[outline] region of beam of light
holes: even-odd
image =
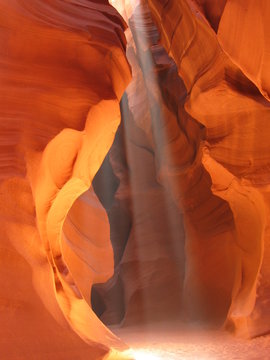
[[[132,348],[124,352],[123,355],[128,357],[128,359],[132,358],[134,360],[186,360],[190,359],[197,360],[212,360],[216,359],[216,358],[203,355],[204,354],[198,354],[198,352],[195,352],[191,357],[191,352],[189,347],[185,348],[186,347],[182,347],[182,351],[180,355],[179,351],[173,353],[171,350],[169,354],[168,352],[162,348],[157,347],[159,348],[142,348],[132,349]]]
[[[166,160],[162,159],[157,160],[159,157],[159,146],[167,145],[169,141],[165,130],[168,125],[166,107],[162,106],[163,102],[160,88],[156,72],[156,67],[151,50],[151,42],[148,36],[143,7],[143,3],[139,0],[110,0],[110,3],[123,15],[129,15],[127,20],[130,26],[131,34],[127,37],[131,36],[129,46],[134,49],[138,63],[135,66],[134,62],[127,51],[127,56],[132,68],[134,67],[133,81],[126,91],[127,104],[126,106],[130,111],[138,128],[139,128],[142,121],[141,109],[138,109],[138,104],[136,100],[136,91],[140,90],[140,94],[144,93],[146,103],[148,104],[149,120],[144,121],[142,128],[146,134],[151,131],[154,139],[154,150],[155,154],[154,158],[156,170],[156,181],[165,189],[160,193],[162,200],[162,204],[165,208],[163,221],[167,222],[169,234],[168,249],[173,255],[178,254],[175,260],[180,262],[179,269],[179,285],[183,280],[181,266],[184,260],[181,252],[183,252],[183,226],[180,213],[173,199],[170,186],[166,182],[167,179],[160,180],[159,175],[160,167],[163,167],[165,162],[169,159],[171,164],[172,154],[168,152]],[[134,219],[141,218],[142,204],[137,194],[139,189],[137,177],[135,173],[140,171],[141,167],[134,154],[134,147],[128,140],[126,143],[126,151],[127,161],[131,169],[129,176],[130,183],[133,215]],[[144,259],[144,248],[141,239],[141,225],[135,221],[133,229],[134,240],[138,245],[136,248],[138,259]],[[132,139],[132,133],[133,129],[126,126],[124,126],[125,138]],[[145,309],[150,307],[149,300],[142,292],[142,301]],[[122,122],[128,122],[128,116],[123,112]],[[138,263],[137,273],[139,278],[140,273],[143,271]],[[140,85],[140,77],[143,78],[144,85]],[[124,13],[126,9],[129,9],[128,14]],[[138,84],[136,84],[136,75],[138,78]],[[153,221],[153,228],[156,226]],[[148,51],[144,51],[147,47]],[[176,117],[173,121],[177,121]]]
[[[132,17],[133,26],[131,25],[132,31],[133,43],[139,64],[140,71],[144,80],[144,89],[146,101],[148,104],[148,109],[151,120],[145,132],[152,131],[154,142],[155,162],[157,181],[164,189],[162,193],[163,199],[163,205],[166,209],[166,216],[163,220],[167,222],[170,234],[170,240],[167,247],[171,247],[173,254],[179,253],[179,260],[184,261],[179,252],[183,251],[181,244],[182,238],[181,228],[183,225],[181,218],[181,214],[177,212],[177,205],[175,204],[171,188],[166,179],[161,180],[160,175],[160,171],[169,160],[170,164],[173,156],[169,151],[165,158],[160,158],[158,147],[169,144],[166,127],[168,126],[167,116],[170,116],[162,99],[161,89],[159,84],[153,55],[151,49],[152,46],[147,34],[147,25],[145,24],[144,7],[142,0],[123,0],[126,6],[131,6],[132,10],[130,14]],[[130,106],[130,110],[139,128],[140,121],[136,115],[139,111],[136,107],[132,106],[132,99],[127,90],[128,102]],[[132,61],[127,53],[128,60],[133,68]],[[177,122],[176,115],[171,121]],[[179,166],[178,164],[174,164],[173,168]],[[165,51],[162,57],[166,58]],[[128,147],[127,151],[132,151]],[[179,281],[183,281],[180,276]],[[148,51],[144,50],[148,47]],[[132,155],[127,157],[130,159]],[[114,4],[117,5],[117,0]],[[135,204],[136,199],[133,199]],[[137,36],[137,42],[135,39]]]
[[[128,355],[132,357],[132,359],[137,360],[160,360],[164,359],[164,357],[160,357],[160,355],[157,355],[154,350],[147,349],[143,349],[143,348],[141,349],[129,349],[126,353],[126,355]]]
[[[136,360],[161,360],[161,358],[157,355],[154,354],[149,351],[143,350],[132,350],[132,354],[135,359]]]
[[[197,348],[192,347],[183,345],[182,343],[181,348],[176,348],[178,349],[174,352],[171,348],[170,352],[166,351],[167,347],[166,344],[159,345],[156,349],[156,347],[138,348],[135,349],[131,348],[123,353],[123,355],[128,356],[128,359],[132,358],[132,360],[192,360],[216,360],[218,357],[214,356],[203,354],[199,351],[199,347]]]

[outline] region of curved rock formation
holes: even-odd
[[[269,131],[268,28],[267,15],[269,8],[267,1],[241,0],[156,0],[112,1],[129,24],[127,56],[131,65],[133,80],[128,88],[130,68],[126,58],[125,22],[107,0],[0,0],[0,143],[1,147],[0,204],[0,225],[3,230],[0,249],[1,269],[0,312],[1,321],[0,353],[2,359],[120,359],[126,346],[103,325],[91,308],[107,323],[134,323],[177,318],[180,312],[187,318],[221,324],[246,336],[254,336],[269,333],[269,256]],[[106,199],[102,177],[112,176],[106,183],[112,187]],[[113,144],[121,115],[123,121]]]
[[[267,46],[258,40],[257,30],[266,36],[268,29],[265,4],[259,4],[253,1],[241,2],[227,1],[222,13],[216,35],[205,18],[198,10],[193,1],[167,1],[149,0],[150,7],[161,34],[164,46],[175,61],[188,93],[185,103],[185,109],[192,117],[205,126],[206,130],[202,160],[203,165],[211,177],[210,185],[213,193],[228,204],[227,214],[231,211],[234,221],[218,231],[215,238],[208,235],[206,240],[202,233],[188,239],[187,261],[190,273],[189,281],[194,287],[194,292],[205,293],[205,297],[211,302],[206,283],[201,281],[203,274],[209,270],[209,261],[227,256],[227,265],[232,271],[231,304],[227,318],[237,330],[252,336],[270,331],[267,325],[268,312],[261,312],[268,297],[267,272],[264,264],[268,257],[267,221],[269,210],[267,188],[269,181],[269,144],[267,140],[269,116],[269,104],[260,92],[267,98],[267,76],[262,76],[266,68],[263,52],[267,53]],[[225,213],[218,215],[216,210],[208,208],[204,215],[209,219],[210,233],[215,223],[211,215],[216,214],[218,219],[224,218]],[[209,284],[217,284],[228,280],[228,273],[224,271],[225,276],[220,276],[216,273],[212,273]],[[252,36],[246,35],[254,31],[253,20],[260,22]],[[248,55],[257,47],[257,56]],[[199,266],[207,255],[207,265]],[[198,202],[202,194],[202,190],[197,193]],[[189,223],[186,229],[191,228],[196,224]],[[217,263],[211,271],[216,272]],[[219,2],[223,8],[224,2]],[[209,247],[214,250],[209,253]],[[259,287],[259,273],[261,278]]]
[[[222,255],[222,249],[217,253],[216,248],[209,240],[225,229],[230,228],[231,214],[226,203],[214,196],[210,189],[210,179],[200,162],[200,141],[204,136],[201,126],[188,115],[183,108],[183,102],[186,96],[186,91],[181,80],[177,76],[177,71],[175,66],[166,55],[165,50],[156,45],[158,37],[154,32],[147,9],[142,4],[142,9],[136,12],[130,26],[134,28],[136,45],[143,71],[150,104],[152,134],[153,138],[156,168],[158,181],[166,188],[172,199],[184,216],[186,235],[186,251],[190,252],[185,272],[184,302],[192,306],[192,316],[214,319],[214,321],[224,313],[228,305],[228,287],[230,287],[230,278],[221,285],[215,285],[212,279],[213,273],[212,268],[216,267],[215,271],[221,275],[224,271],[230,272],[226,261],[229,257]],[[212,257],[212,262],[208,260],[208,271],[203,271],[199,268],[204,265],[198,261],[198,251],[195,246],[197,240],[205,239],[205,251],[208,251],[211,259],[211,253],[216,252],[216,258]],[[204,284],[214,301],[209,299],[203,300],[201,294],[193,290],[195,283],[191,276],[192,266],[198,266],[198,272],[202,277],[197,279],[198,285]],[[189,238],[193,238],[193,247],[188,247],[191,242]],[[152,69],[149,63],[154,65]]]
[[[267,0],[256,2],[251,0],[247,1],[242,0],[236,2],[231,0],[227,0],[226,6],[223,13],[218,31],[218,39],[223,49],[233,62],[256,86],[267,100],[269,100],[269,89],[270,85],[269,68],[268,64],[269,60],[269,30],[270,32],[268,16],[270,9],[270,4]]]
[[[94,299],[95,309],[105,323],[111,324],[120,322],[124,325],[144,324],[154,321],[179,319],[181,310],[181,303],[185,263],[184,258],[184,233],[182,215],[168,192],[158,181],[158,171],[156,161],[156,149],[153,139],[152,123],[153,119],[152,108],[155,104],[150,93],[160,91],[153,75],[157,69],[149,63],[147,74],[143,65],[144,60],[141,53],[141,46],[149,53],[149,41],[153,35],[156,41],[159,35],[149,15],[149,11],[143,16],[144,8],[140,7],[129,12],[129,7],[123,14],[127,19],[131,29],[125,32],[128,39],[127,56],[132,68],[132,81],[126,90],[126,94],[121,100],[122,122],[118,136],[109,153],[109,158],[113,172],[119,181],[119,186],[111,203],[107,208],[111,227],[111,236],[116,258],[116,267],[114,277],[107,284],[95,286],[96,294]],[[111,176],[107,166],[99,172],[98,184],[105,183],[102,177],[107,179]],[[139,31],[140,44],[138,44],[136,35]]]
[[[1,227],[4,232],[1,239],[1,279],[0,302],[1,330],[0,351],[2,359],[73,359],[78,358],[101,359],[113,348],[126,348],[96,317],[89,306],[91,286],[93,282],[106,280],[113,272],[113,256],[108,234],[108,223],[106,215],[100,208],[99,202],[92,192],[75,201],[82,194],[87,191],[111,144],[120,121],[119,101],[130,78],[130,70],[125,55],[124,21],[106,1],[48,1],[0,0],[1,48],[0,52],[1,114],[0,128],[1,134]],[[91,236],[70,238],[70,232],[76,232],[76,221],[86,206],[89,211],[89,222],[102,223],[102,232]],[[65,226],[64,236],[62,232],[63,223],[70,208],[72,208]]]

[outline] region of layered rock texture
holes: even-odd
[[[83,195],[89,188],[94,177],[113,141],[120,119],[119,101],[130,79],[130,69],[125,56],[124,22],[113,7],[105,1],[44,1],[4,0],[0,2],[1,46],[0,54],[1,170],[1,254],[0,320],[1,326],[0,359],[100,359],[108,355],[111,349],[121,349],[126,347],[98,319],[89,306],[91,284],[107,280],[113,273],[113,254],[109,237],[109,226],[106,213],[93,191]],[[87,216],[88,232],[83,226],[85,212]],[[63,223],[69,211],[63,232]]]
[[[216,300],[211,288],[220,292],[227,282],[226,295],[230,304],[227,315],[227,325],[249,336],[253,336],[269,332],[269,313],[266,307],[269,300],[269,290],[267,266],[269,254],[268,244],[269,204],[268,186],[269,182],[269,164],[268,119],[270,115],[267,88],[267,52],[268,15],[266,2],[244,1],[215,1],[215,6],[209,1],[170,1],[164,2],[150,0],[149,4],[162,38],[162,42],[168,52],[176,62],[179,75],[183,79],[188,95],[185,101],[185,111],[205,127],[205,140],[201,142],[202,150],[201,161],[211,180],[208,185],[220,205],[212,208],[210,197],[206,202],[206,212],[200,211],[199,216],[205,225],[196,235],[193,231],[196,222],[186,224],[187,238],[187,267],[186,284],[192,288],[190,294],[193,298],[198,292],[208,304]],[[199,184],[197,200],[199,205],[205,191]],[[214,226],[227,217],[228,222],[219,227]],[[225,266],[219,274],[220,266]],[[207,226],[210,231],[206,237]],[[220,213],[221,205],[224,210]]]
[[[133,80],[122,103],[128,108],[122,116],[126,126],[124,163],[128,162],[129,174],[122,178],[127,166],[119,173],[119,157],[116,165],[114,158],[115,149],[110,154],[113,170],[120,182],[116,197],[126,199],[124,206],[129,209],[128,224],[130,231],[125,234],[126,249],[120,251],[123,256],[112,281],[100,290],[105,298],[104,292],[111,293],[103,305],[103,319],[109,323],[121,319],[126,323],[133,323],[147,313],[147,300],[145,283],[149,292],[153,283],[146,280],[148,274],[153,274],[151,269],[145,268],[143,280],[137,273],[127,279],[128,269],[135,269],[128,255],[131,246],[141,247],[143,255],[134,249],[132,259],[139,259],[140,267],[159,251],[148,248],[147,236],[137,236],[145,240],[139,246],[133,234],[139,229],[134,203],[140,194],[132,195],[135,183],[142,193],[147,186],[138,180],[142,176],[140,168],[147,167],[147,178],[150,167],[145,156],[140,155],[140,161],[135,161],[136,145],[142,154],[150,150],[154,157],[154,167],[151,171],[166,199],[166,204],[172,204],[177,220],[166,225],[175,235],[171,238],[167,236],[166,246],[177,244],[180,253],[185,242],[185,260],[179,268],[184,277],[178,276],[178,294],[181,298],[179,304],[185,319],[214,323],[248,337],[256,336],[269,332],[267,313],[268,291],[267,261],[268,215],[269,150],[267,126],[269,110],[267,94],[260,78],[255,79],[256,60],[241,53],[241,47],[252,49],[263,59],[266,45],[262,44],[259,52],[257,42],[245,38],[245,26],[251,31],[251,19],[241,23],[245,16],[240,14],[246,12],[251,16],[261,16],[260,29],[265,23],[266,8],[252,2],[243,4],[223,1],[174,1],[161,2],[157,1],[139,2],[121,2],[118,8],[126,18],[130,26],[128,58],[132,66]],[[113,309],[109,309],[106,317],[106,306],[112,308],[113,299],[112,290],[121,278],[121,316],[112,316]],[[169,295],[164,294],[151,300],[151,307],[161,309],[152,317],[157,319],[162,311],[162,300],[167,304],[163,309],[174,308]],[[164,274],[162,268],[156,259],[155,273]],[[136,303],[137,316],[132,317],[132,303]],[[159,240],[153,229],[150,234],[156,238],[156,248]],[[143,209],[143,214],[139,219],[147,218],[147,209]],[[165,219],[160,208],[156,217]],[[161,277],[158,286],[162,292],[162,282]],[[132,298],[129,294],[142,294]],[[183,224],[186,231],[181,235]],[[167,207],[166,214],[172,214]],[[171,257],[171,263],[178,263]],[[261,30],[262,35],[268,30]],[[116,142],[113,147],[120,147]]]
[[[111,1],[115,8],[105,0],[61,0],[48,1],[0,0],[0,135],[1,139],[0,218],[2,233],[0,249],[1,284],[0,291],[0,357],[5,360],[38,359],[120,359],[126,346],[102,323],[127,325],[164,320],[199,321],[227,329],[248,337],[270,333],[269,200],[269,116],[269,5],[267,0],[171,0]]]
[[[133,78],[121,102],[122,123],[107,160],[111,165],[111,171],[118,180],[119,184],[111,202],[106,204],[111,226],[111,237],[115,253],[115,275],[107,284],[95,286],[96,296],[95,302],[97,312],[105,323],[112,324],[121,322],[126,325],[164,320],[175,320],[180,317],[185,263],[184,254],[184,242],[185,238],[182,215],[168,191],[159,181],[159,170],[156,155],[158,150],[153,131],[153,121],[158,120],[156,116],[159,108],[152,111],[156,105],[157,100],[153,95],[152,90],[160,97],[159,85],[155,74],[156,68],[153,64],[148,41],[151,37],[149,30],[153,30],[154,39],[158,39],[158,33],[150,17],[149,11],[144,13],[144,8],[138,7],[128,21],[131,31],[126,34],[129,39],[128,43],[127,56],[132,67]],[[104,164],[94,182],[98,193],[102,194],[101,184],[109,176],[108,167]],[[145,46],[148,65],[148,73],[145,72],[142,46]],[[136,35],[137,31],[141,32],[141,41],[137,41]],[[169,61],[164,49],[163,56]],[[173,72],[177,75],[176,67]]]

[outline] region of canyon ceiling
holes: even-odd
[[[215,326],[247,339],[270,333],[270,46],[270,2],[265,0],[111,0],[111,4],[106,0],[0,0],[0,220],[1,234],[0,257],[0,358],[6,360],[132,359],[124,353],[128,346],[109,330],[108,326],[142,324],[160,321],[200,322],[204,326]]]

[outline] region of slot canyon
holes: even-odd
[[[0,270],[0,360],[270,360],[270,0],[0,0]]]

